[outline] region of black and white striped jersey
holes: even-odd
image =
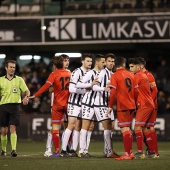
[[[95,85],[93,86],[93,90],[97,92],[96,95],[96,96],[95,100],[94,105],[98,107],[103,106],[108,106],[109,98],[110,94],[109,92],[105,92],[104,89],[106,86],[107,88],[107,84],[110,83],[110,78],[112,73],[113,75],[113,72],[109,70],[106,68],[102,70],[101,71],[98,77],[98,79],[99,85]]]
[[[78,88],[83,88],[90,89],[90,91],[86,92],[84,96],[83,95],[82,104],[90,107],[93,107],[95,96],[96,98],[96,92],[91,89],[92,88],[91,85],[94,79],[98,78],[99,75],[101,70],[100,71],[96,71],[93,69],[89,71],[82,79],[82,80],[79,81],[77,85]]]
[[[85,93],[85,89],[81,88],[77,88],[76,86],[77,84],[82,78],[89,70],[85,70],[81,67],[76,69],[72,72],[69,86],[69,91],[70,93],[68,101],[68,103],[74,105],[81,106],[81,102],[84,94]]]

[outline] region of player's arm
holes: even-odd
[[[157,97],[158,90],[156,85],[155,78],[151,75],[148,76],[148,77],[150,85],[151,93],[152,98],[154,101]]]
[[[46,82],[34,95],[29,97],[30,99],[33,98],[37,97],[43,93],[52,86],[55,79],[54,73],[51,73],[48,78]]]
[[[80,89],[76,87],[76,85],[79,79],[79,75],[78,71],[76,72],[74,72],[71,77],[71,79],[69,85],[69,92],[71,93],[84,94],[85,93],[85,89]]]
[[[134,97],[136,105],[137,105],[137,100],[139,92],[139,88],[138,81],[137,77],[135,77],[134,82]]]
[[[92,73],[90,70],[82,79],[82,80],[77,83],[76,87],[79,88],[85,88],[86,89],[91,88],[96,84],[98,84],[98,79],[97,78],[93,80],[93,82],[92,83],[88,83],[89,80],[91,80],[92,74]]]
[[[54,92],[54,89],[52,85],[49,89],[50,94],[51,93]]]
[[[116,85],[115,78],[112,74],[110,82],[110,89],[111,87],[110,91],[109,104],[108,113],[110,114],[112,110],[115,98],[116,92]]]
[[[49,82],[46,82],[34,95],[29,97],[29,99],[31,99],[37,97],[46,91],[51,85]]]
[[[105,70],[103,69],[100,73],[98,77],[98,81],[97,79],[98,83],[97,85],[96,83],[93,87],[93,91],[110,91],[110,88],[108,87],[101,87],[100,85],[105,75]]]
[[[71,93],[84,94],[85,93],[85,89],[76,88],[76,84],[71,82],[70,81],[69,88],[69,92]]]

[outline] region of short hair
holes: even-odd
[[[140,62],[138,58],[129,58],[128,60],[128,64],[132,64],[136,65],[140,64]]]
[[[89,53],[86,53],[82,55],[81,59],[83,62],[86,58],[90,58],[93,59],[94,57],[94,55]]]
[[[105,58],[104,55],[100,54],[97,54],[95,57],[95,61],[100,61],[102,59],[100,58]]]
[[[116,57],[115,60],[115,66],[116,68],[124,66],[125,63],[126,65],[126,58],[119,56],[120,57]]]
[[[138,57],[138,59],[140,63],[140,64],[144,65],[145,68],[146,66],[146,62],[144,58],[140,57]]]
[[[5,63],[5,67],[8,67],[8,63],[12,63],[16,65],[16,61],[14,60],[7,60]]]
[[[63,64],[64,58],[60,55],[61,56],[56,56],[52,58],[51,63],[57,67],[58,69],[63,68]]]
[[[69,56],[65,54],[61,54],[61,56],[65,59],[69,59]]]
[[[105,56],[106,60],[109,58],[115,59],[116,57],[113,53],[110,53],[106,54],[106,58]]]

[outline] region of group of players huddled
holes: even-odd
[[[52,119],[52,130],[48,134],[46,149],[44,156],[49,157],[95,157],[88,152],[91,136],[95,122],[101,122],[104,129],[104,148],[103,157],[108,158],[113,158],[117,160],[131,160],[135,158],[143,159],[146,158],[157,158],[159,157],[156,133],[154,129],[157,113],[157,89],[154,77],[151,73],[146,70],[146,62],[143,57],[129,58],[127,63],[125,57],[116,57],[114,54],[110,53],[105,56],[101,54],[94,55],[92,54],[82,54],[82,66],[76,69],[72,73],[68,70],[69,64],[69,56],[65,55],[56,56],[52,58],[53,71],[49,76],[46,82],[34,95],[29,97],[29,99],[39,96],[49,88],[52,93],[52,109],[51,113]],[[124,155],[120,156],[113,149],[112,142],[114,127],[114,114],[116,114],[118,121],[118,125],[122,132],[124,148]],[[136,137],[137,153],[132,152],[133,137],[131,127],[133,117],[135,120],[134,132]],[[64,130],[61,140],[59,135],[60,127],[64,123]],[[116,105],[116,113],[113,113],[113,108],[114,102]],[[54,146],[56,152],[52,153],[52,145]],[[146,146],[147,150],[144,154],[144,142]],[[60,149],[60,140],[62,141],[61,152]],[[129,69],[126,69],[126,64],[128,63]],[[93,62],[95,68],[91,68]],[[115,72],[112,71],[114,67]]]

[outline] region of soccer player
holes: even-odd
[[[68,102],[68,125],[64,133],[62,140],[62,147],[61,156],[63,157],[68,156],[68,153],[66,152],[66,148],[71,134],[73,130],[73,137],[71,155],[73,156],[77,156],[77,154],[76,152],[79,140],[81,124],[81,105],[82,99],[85,93],[85,89],[83,88],[77,88],[76,85],[81,78],[88,72],[91,67],[92,63],[93,55],[91,54],[83,54],[82,59],[82,65],[81,67],[76,69],[72,72],[71,77],[69,88],[70,94]]]
[[[52,154],[52,135],[51,131],[49,131],[47,136],[46,149],[45,153],[44,154],[45,157],[50,157]],[[64,54],[60,55],[63,57],[64,61],[63,60],[63,65],[64,69],[65,69],[70,72],[70,70],[68,70],[69,64],[69,56]],[[54,95],[53,88],[54,87],[51,87],[50,86],[49,91],[51,94],[51,108],[53,105]],[[64,129],[66,129],[67,125],[67,116],[65,113],[64,121],[63,126],[64,124]],[[57,67],[53,68],[53,69],[57,69],[55,68]],[[56,57],[52,58],[55,59],[55,58]]]
[[[98,84],[98,83],[97,79],[100,72],[104,67],[105,63],[105,59],[103,55],[99,54],[95,56],[95,64],[94,68],[87,73],[77,84],[77,88],[83,88],[88,89],[88,90],[83,97],[82,102],[82,127],[80,133],[80,147],[78,157],[86,157],[86,153],[87,147],[86,149],[87,144],[86,140],[89,128],[92,125],[90,124],[94,124],[93,120],[94,118],[94,101],[96,94],[96,92],[92,90],[93,85]]]
[[[13,157],[17,157],[16,147],[17,145],[17,139],[16,126],[20,126],[20,113],[19,108],[21,101],[21,92],[25,92],[25,98],[23,99],[23,103],[24,105],[28,104],[28,96],[30,96],[30,92],[23,79],[15,74],[16,66],[16,61],[12,60],[6,60],[5,65],[6,75],[1,77],[0,78],[0,98],[1,96],[0,105],[0,117],[1,137],[1,145],[2,149],[1,154],[2,156],[6,156],[7,136],[8,130],[9,128],[10,134],[10,140],[12,149],[11,156]]]
[[[155,120],[154,124],[155,126],[157,115],[157,110],[158,106],[157,97],[158,90],[156,84],[155,79],[152,73],[147,70],[146,69],[146,62],[144,58],[140,57],[138,57],[139,61],[140,61],[140,65],[141,69],[147,76],[149,80],[150,88],[151,92],[151,96],[153,100],[155,106],[154,113],[152,115],[154,118],[154,122]],[[157,157],[159,157],[158,149],[157,138],[156,132],[154,128],[155,127],[150,127],[150,128],[153,132],[154,136],[153,134],[154,140],[153,138],[155,150]],[[146,145],[147,146],[146,138],[144,138],[144,142]],[[150,156],[150,152],[148,149],[148,157]]]
[[[116,57],[115,61],[115,65],[116,71],[115,73],[111,75],[110,86],[111,87],[110,96],[109,106],[108,113],[111,113],[115,98],[117,99],[117,104],[116,102],[117,108],[117,112],[118,126],[120,127],[123,137],[123,141],[125,154],[119,157],[114,159],[119,160],[129,160],[133,159],[133,155],[132,150],[133,139],[132,132],[130,128],[132,121],[135,109],[134,90],[134,75],[125,69],[126,65],[126,59],[122,57]]]
[[[135,89],[134,94],[135,92],[135,98],[137,109],[136,113],[135,126],[134,131],[135,129],[136,140],[138,152],[134,155],[136,159],[137,158],[142,159],[146,158],[143,152],[143,146],[144,136],[145,136],[149,151],[150,151],[150,157],[155,157],[154,138],[154,132],[149,128],[154,126],[154,118],[152,115],[155,107],[151,96],[150,87],[149,81],[147,75],[144,73],[142,71],[140,67],[140,62],[138,58],[130,58],[129,61],[129,65],[130,71],[131,71],[135,74],[134,78],[135,82]]]
[[[101,71],[98,77],[98,79],[99,85],[94,85],[92,90],[97,91],[97,92],[94,103],[94,109],[100,123],[101,121],[104,128],[104,157],[109,158],[114,158],[121,157],[115,153],[112,148],[112,143],[111,139],[112,135],[111,134],[114,128],[114,114],[112,110],[110,118],[107,112],[108,110],[109,94],[110,96],[109,90],[110,92],[110,88],[108,86],[108,85],[110,82],[110,78],[113,73],[112,71],[115,64],[114,65],[115,55],[110,53],[106,55],[106,67],[102,70]]]
[[[71,74],[71,73],[64,69],[63,66],[63,62],[64,60],[62,56],[57,56],[59,57],[55,57],[52,61],[53,66],[55,71],[50,74],[45,84],[40,88],[38,92],[37,92],[32,96],[29,98],[33,98],[38,96],[44,92],[51,86],[53,86],[54,90],[54,99],[52,109],[52,138],[55,149],[55,153],[52,156],[60,157],[60,138],[59,134],[60,126],[63,122],[64,120],[64,115],[65,115],[67,111],[67,107],[69,94],[69,85]]]

